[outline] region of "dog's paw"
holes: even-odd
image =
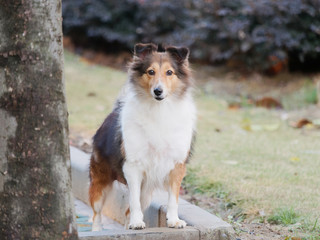
[[[182,220],[178,219],[170,220],[171,219],[167,220],[167,226],[170,228],[182,228],[186,227],[186,222]]]
[[[129,225],[129,229],[138,230],[144,229],[145,228],[145,224],[142,220],[141,222],[131,223]]]

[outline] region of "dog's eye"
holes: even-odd
[[[148,72],[146,72],[150,75],[155,75],[155,71],[153,70],[148,70]]]
[[[170,70],[168,70],[166,73],[167,76],[170,76],[174,73]]]

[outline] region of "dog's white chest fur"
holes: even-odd
[[[140,169],[146,178],[147,182],[155,187],[162,187],[165,179],[177,163],[183,163],[189,154],[193,133],[195,127],[196,111],[192,98],[188,95],[181,99],[172,99],[168,98],[160,102],[144,102],[138,101],[134,95],[126,97],[121,114],[121,128],[126,158],[126,163],[130,163],[130,165]]]

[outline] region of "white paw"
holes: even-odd
[[[102,231],[102,225],[100,224],[93,224],[92,227],[92,231]]]
[[[140,222],[130,223],[129,225],[129,229],[138,230],[144,229],[145,227],[145,223],[142,221],[138,221]]]
[[[182,220],[178,219],[168,219],[167,222],[167,226],[170,228],[182,228],[186,227],[186,222]]]

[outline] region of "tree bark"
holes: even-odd
[[[77,239],[77,235],[71,191],[71,174],[68,141],[68,128],[63,76],[63,64],[61,0],[0,0],[0,239]]]

